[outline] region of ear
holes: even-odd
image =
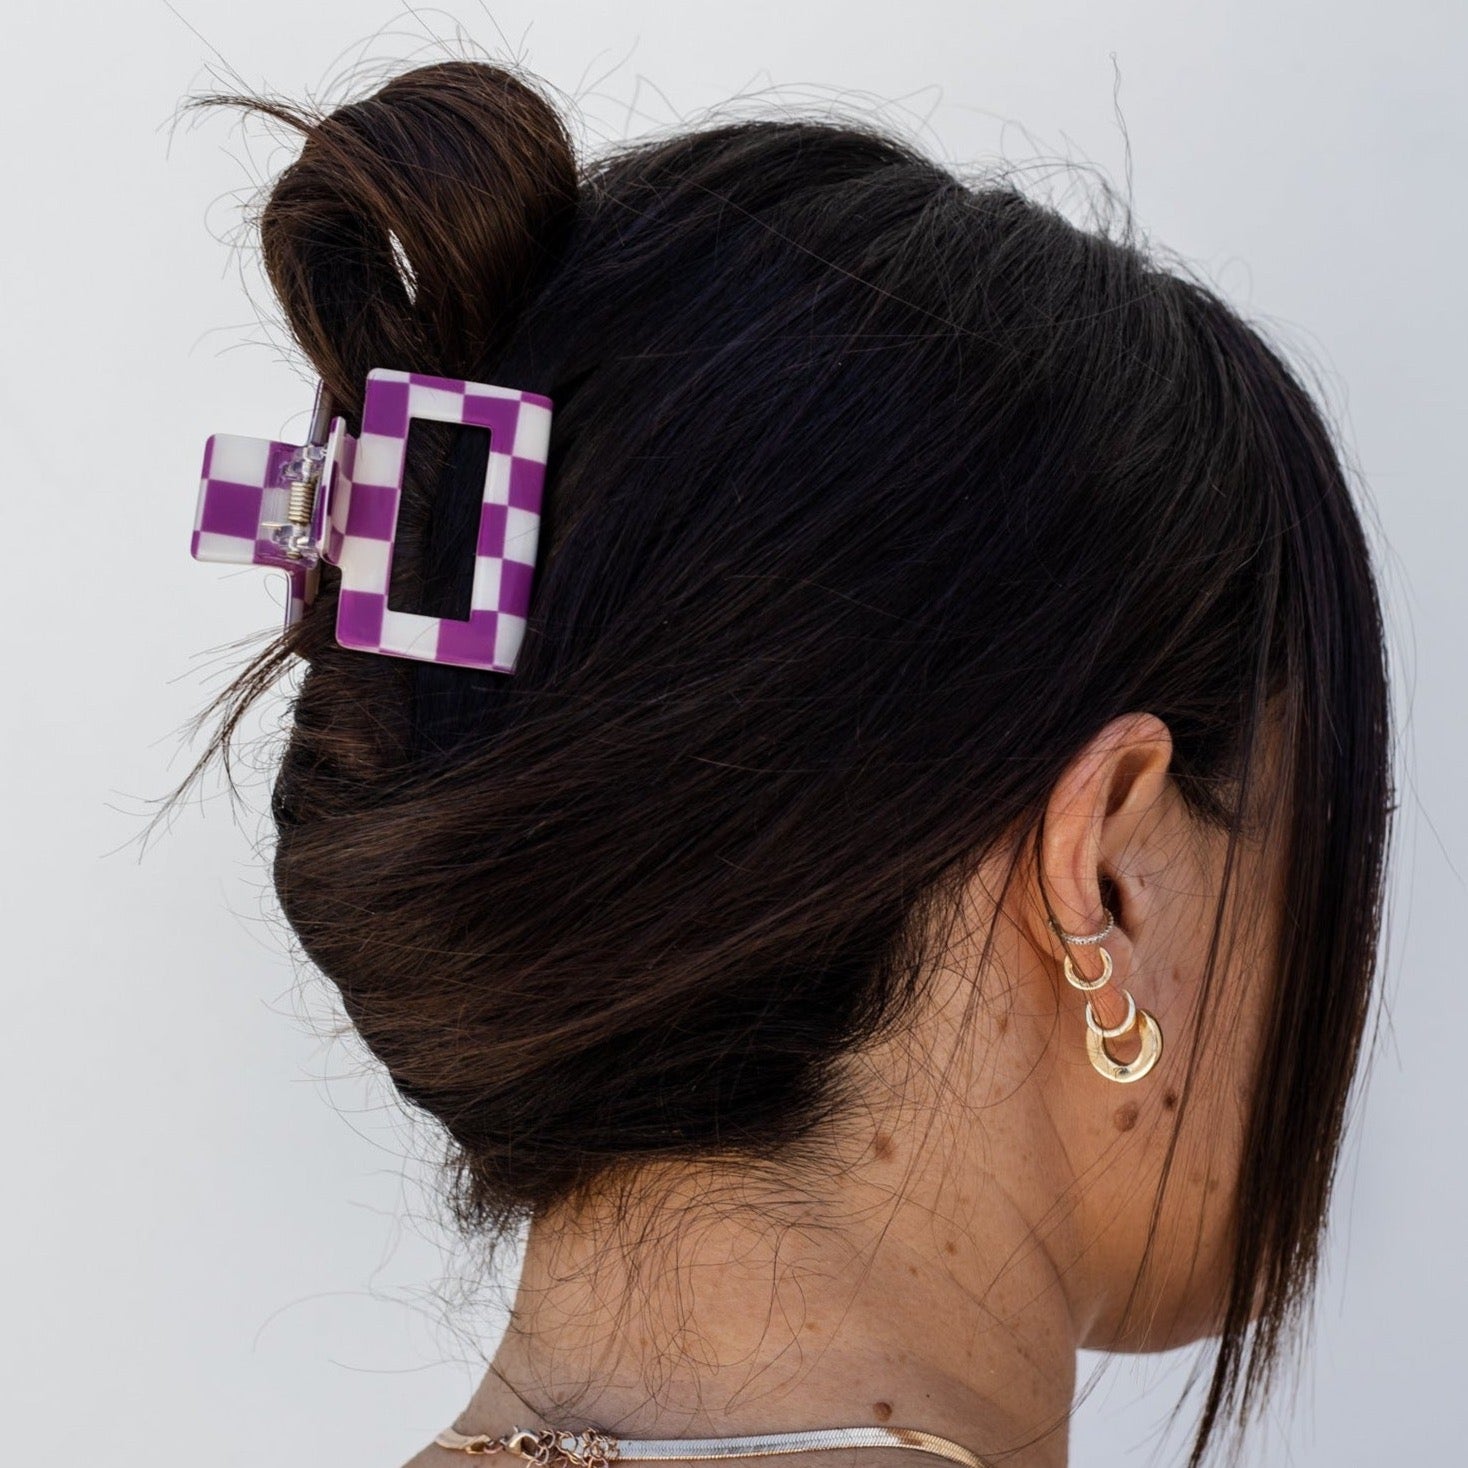
[[[1134,941],[1145,921],[1153,887],[1145,879],[1149,866],[1148,834],[1164,813],[1173,743],[1167,724],[1151,713],[1135,713],[1117,717],[1096,734],[1058,779],[1045,811],[1038,852],[1043,891],[1038,893],[1038,938],[1045,953],[1058,957],[1063,952],[1060,939],[1047,927],[1050,916],[1068,933],[1085,934],[1099,931],[1106,922],[1104,909],[1109,907],[1116,925],[1105,944],[1114,962],[1118,984],[1131,972]],[[1092,964],[1085,973],[1094,977],[1100,967]],[[1079,958],[1089,950],[1076,949],[1072,958]]]

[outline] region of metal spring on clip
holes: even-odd
[[[318,381],[307,442],[292,462],[286,482],[289,491],[286,522],[304,532],[310,527],[332,415],[332,401],[323,384]],[[288,555],[298,558],[301,554],[300,543],[307,537],[300,535],[292,538],[285,548]]]

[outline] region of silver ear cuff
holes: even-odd
[[[1101,942],[1111,933],[1115,925],[1114,917],[1109,908],[1103,906],[1106,920],[1105,925],[1099,932],[1087,935],[1078,935],[1065,932],[1053,917],[1048,920],[1050,928],[1066,943],[1078,945],[1089,945]]]

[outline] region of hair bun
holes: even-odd
[[[462,60],[421,67],[397,76],[371,96],[320,117],[272,103],[253,105],[300,129],[307,137],[301,155],[277,180],[260,219],[265,267],[295,336],[340,405],[351,414],[359,411],[365,372],[380,365],[472,378],[502,342],[541,263],[555,257],[575,206],[578,173],[571,138],[556,108],[536,89],[502,67]]]

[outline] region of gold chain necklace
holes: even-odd
[[[434,1439],[437,1446],[472,1454],[509,1453],[538,1468],[606,1468],[615,1461],[679,1461],[770,1456],[789,1452],[857,1447],[893,1447],[931,1453],[967,1468],[991,1468],[978,1455],[951,1440],[917,1429],[866,1426],[700,1439],[628,1440],[592,1428],[580,1434],[548,1429],[537,1432],[515,1429],[501,1437],[462,1434],[447,1428]]]

